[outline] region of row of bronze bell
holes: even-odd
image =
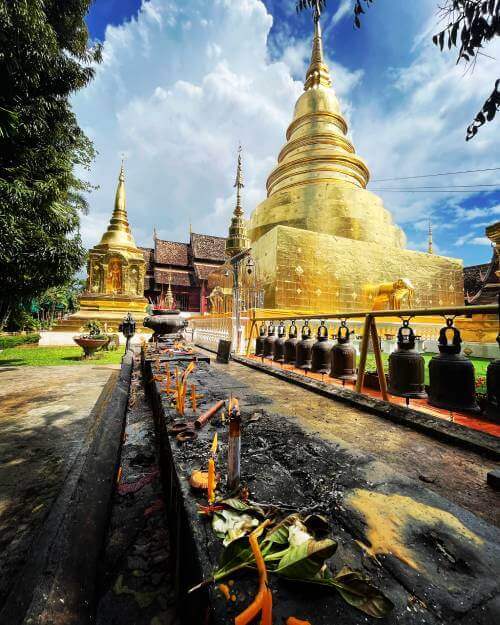
[[[305,321],[301,331],[301,340],[298,336],[298,329],[294,320],[289,329],[288,337],[287,339],[285,325],[281,321],[277,330],[272,321],[266,329],[265,323],[261,325],[259,335],[256,339],[255,355],[271,359],[281,364],[290,364],[301,370],[324,374],[328,374],[334,378],[351,381],[356,379],[356,350],[350,343],[351,332],[343,320],[337,334],[337,341],[335,345],[329,338],[328,330],[323,321],[318,329],[316,342],[313,338],[309,322]]]
[[[268,328],[262,323],[256,342],[256,354],[280,363],[291,364],[300,369],[323,374],[329,373],[331,377],[346,380],[354,380],[356,376],[356,351],[350,343],[350,332],[343,320],[338,331],[336,345],[329,339],[327,327],[321,322],[315,342],[313,338],[307,320],[302,329],[302,339],[298,339],[295,322],[290,326],[288,339],[283,321],[278,325],[278,335],[272,321]],[[429,361],[429,386],[428,401],[430,405],[446,410],[478,413],[480,409],[476,400],[474,367],[472,362],[461,353],[462,340],[458,329],[454,327],[452,319],[446,319],[446,326],[441,329],[439,337],[439,353]],[[415,349],[415,335],[407,319],[398,332],[398,347],[389,357],[389,381],[388,390],[391,394],[406,398],[426,398],[425,379],[425,360]],[[489,364],[487,378],[489,403],[500,413],[500,359]]]

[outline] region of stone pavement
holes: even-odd
[[[169,564],[170,552],[169,536],[159,472],[153,415],[144,391],[139,359],[135,359],[119,468],[117,478],[118,484],[114,492],[107,538],[99,569],[98,592],[99,597],[96,621],[97,625],[178,625],[172,576]]]
[[[30,548],[56,500],[64,497],[64,484],[71,473],[77,471],[86,447],[92,437],[94,424],[105,405],[118,373],[119,366],[96,366],[29,367],[0,367],[0,610],[16,581],[16,576],[28,558]]]

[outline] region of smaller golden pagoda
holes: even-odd
[[[241,190],[244,186],[242,168],[242,149],[240,144],[238,151],[237,170],[236,178],[234,186],[237,191],[236,207],[235,207],[231,221],[225,247],[226,255],[232,257],[250,247],[250,243],[247,233],[247,229],[243,211],[241,204]]]
[[[89,250],[87,265],[87,280],[86,289],[80,297],[80,310],[59,325],[56,330],[79,331],[90,320],[99,320],[107,331],[115,331],[127,312],[141,316],[145,313],[147,302],[144,296],[145,261],[143,252],[135,243],[127,217],[124,166],[122,161],[118,182],[113,213],[106,231],[98,244]]]

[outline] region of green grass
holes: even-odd
[[[76,345],[74,346],[35,347],[15,348],[10,348],[6,349],[0,353],[0,366],[50,366],[73,365],[89,365],[119,364],[124,353],[125,347],[121,346],[117,351],[99,352],[95,358],[86,360],[82,359],[83,350]]]
[[[482,358],[470,358],[473,364],[475,369],[476,380],[481,377],[485,378],[487,367],[491,360]],[[375,358],[373,354],[369,354],[367,358],[366,371],[376,371]],[[423,354],[425,362],[425,383],[429,384],[428,362],[430,361],[434,354]],[[385,371],[388,372],[388,361],[389,355],[384,353],[382,355]],[[477,391],[479,392],[485,392],[485,384],[478,386]]]

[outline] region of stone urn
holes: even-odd
[[[109,341],[109,337],[103,338],[95,338],[89,337],[77,336],[73,338],[74,342],[83,349],[84,353],[84,358],[89,359],[93,357],[98,350],[106,346]]]
[[[154,309],[153,314],[145,317],[143,321],[143,326],[152,329],[154,333],[150,340],[150,342],[160,341],[179,336],[182,331],[187,324],[187,322],[180,314],[180,310],[168,310]]]

